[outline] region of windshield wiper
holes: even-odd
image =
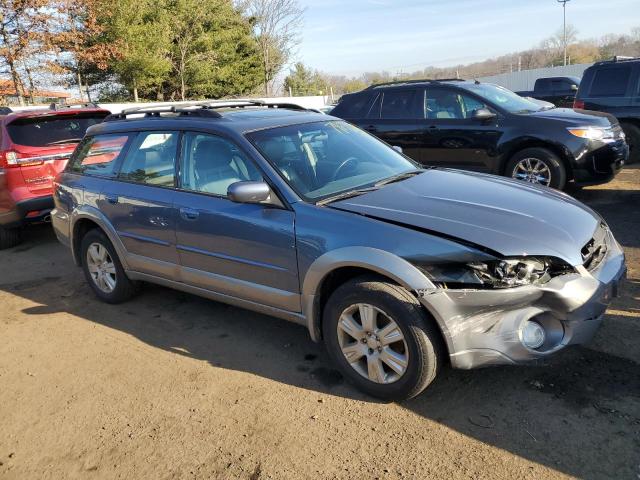
[[[414,170],[402,173],[382,180],[376,183],[375,186],[378,187],[403,180],[410,177],[417,175],[424,172],[423,168],[422,169]]]
[[[56,141],[50,142],[45,145],[48,145],[66,144],[69,143],[77,143],[81,141],[83,139],[81,138],[69,138],[71,139],[67,139]]]
[[[316,205],[322,205],[340,200],[341,200],[361,195],[362,194],[377,190],[378,189],[377,185],[372,187],[369,187],[351,190],[342,193],[327,197],[323,199],[316,202]]]

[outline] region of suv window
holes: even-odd
[[[460,93],[454,90],[440,89],[427,89],[426,103],[427,119],[467,119],[472,118],[476,110],[482,109],[487,107],[484,103],[469,95]]]
[[[630,66],[616,66],[614,67],[609,67],[596,70],[591,86],[590,93],[590,97],[599,97],[622,96],[626,94],[628,83],[631,76],[632,70]]]
[[[128,181],[166,187],[174,186],[175,166],[179,134],[175,132],[143,132],[137,136],[120,169],[119,178]]]
[[[242,181],[262,181],[262,176],[255,166],[234,143],[221,137],[214,135],[194,133],[187,133],[184,138],[180,172],[180,184],[183,189],[222,196],[226,196],[228,187],[234,183]]]
[[[345,96],[332,111],[332,114],[347,118],[364,118],[369,111],[369,106],[374,96],[378,94],[378,92],[370,91],[366,91],[361,93],[348,95]]]
[[[76,173],[105,176],[113,176],[115,166],[119,157],[121,156],[130,137],[125,134],[109,134],[107,135],[99,135],[85,139],[80,145],[76,151],[69,165],[69,170]]]
[[[420,119],[424,118],[424,103],[422,99],[422,91],[402,89],[385,91],[382,102],[381,114],[381,118],[386,119]]]
[[[19,118],[7,125],[7,131],[13,143],[24,146],[39,147],[69,143],[78,143],[84,136],[88,127],[102,122],[108,113],[95,112],[75,115],[68,115]]]

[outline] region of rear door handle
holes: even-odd
[[[186,220],[194,220],[198,218],[200,213],[196,210],[188,208],[180,208],[180,215]]]
[[[117,204],[119,200],[118,196],[117,195],[113,195],[107,194],[105,197],[106,201],[111,204]]]

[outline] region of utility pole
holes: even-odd
[[[557,0],[557,2],[562,4],[563,8],[563,36],[564,58],[564,66],[568,65],[567,64],[567,52],[566,19],[566,3],[570,1],[571,0]]]

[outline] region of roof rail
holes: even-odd
[[[200,102],[186,103],[170,105],[162,105],[143,107],[136,107],[123,110],[119,113],[112,114],[105,118],[105,121],[110,121],[126,119],[130,115],[144,115],[144,117],[160,117],[162,113],[177,114],[182,117],[195,117],[220,118],[223,116],[214,110],[226,108],[229,109],[236,109],[250,107],[258,107],[275,108],[306,111],[307,109],[297,104],[282,102],[267,103],[260,100],[219,100],[221,101]]]
[[[594,64],[598,65],[610,63],[617,63],[629,61],[635,61],[640,60],[640,57],[622,56],[617,55],[612,58],[608,60],[599,61]]]
[[[52,110],[58,110],[74,108],[100,108],[96,103],[90,102],[83,103],[77,104],[59,104],[54,102],[50,104],[49,109]]]
[[[392,81],[375,84],[370,85],[367,89],[371,89],[382,86],[399,85],[406,84],[429,83],[447,82],[456,81],[465,81],[465,79],[457,78],[446,78],[444,79],[420,79],[402,80]]]

